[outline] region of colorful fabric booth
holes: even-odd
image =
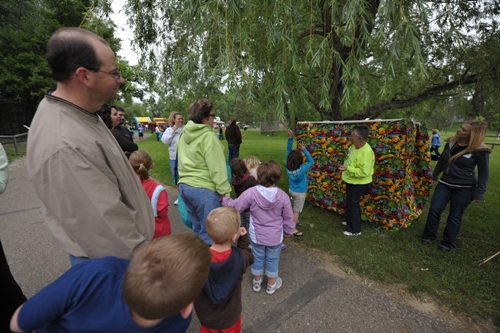
[[[315,162],[308,174],[309,186],[306,199],[311,204],[343,215],[345,211],[345,185],[337,168],[346,158],[351,144],[348,139],[348,133],[355,125],[364,124],[371,128],[367,142],[375,152],[375,163],[373,181],[361,201],[363,221],[380,223],[385,229],[394,230],[408,227],[414,219],[419,217],[430,194],[432,178],[432,167],[429,148],[429,136],[426,129],[411,121],[396,119],[388,120],[329,122],[299,122],[296,129],[297,141],[304,144],[313,157]]]

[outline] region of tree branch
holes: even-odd
[[[472,84],[477,82],[480,76],[479,74],[475,74],[461,77],[461,79],[430,88],[416,96],[403,100],[398,100],[394,99],[390,101],[382,102],[376,104],[362,109],[352,116],[346,119],[355,120],[365,119],[369,117],[373,119],[379,116],[383,111],[391,109],[398,109],[412,106],[429,99],[433,98],[442,93],[453,89],[459,86]]]

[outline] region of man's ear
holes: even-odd
[[[91,80],[91,71],[86,68],[82,67],[79,67],[75,72],[75,76],[77,77],[80,82],[88,86]]]
[[[192,312],[194,304],[194,302],[191,302],[184,308],[180,310],[180,312],[181,316],[185,319],[187,319]]]

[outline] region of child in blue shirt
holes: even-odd
[[[300,213],[302,212],[308,187],[307,172],[315,162],[312,157],[302,144],[299,145],[297,150],[292,150],[293,138],[293,133],[291,129],[288,129],[288,136],[286,160],[286,169],[289,179],[289,193],[292,198],[293,204],[294,222],[296,226],[300,226],[299,217]],[[293,234],[295,236],[301,236],[304,234],[296,229]],[[303,156],[306,155],[306,163],[303,163]]]
[[[156,239],[141,249],[131,261],[111,256],[87,261],[77,264],[18,308],[12,317],[10,327],[13,332],[29,332],[35,330],[39,332],[163,332],[182,333],[187,331],[190,323],[194,299],[203,287],[210,268],[211,256],[209,249],[199,237],[193,234],[185,233]]]

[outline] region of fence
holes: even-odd
[[[11,137],[20,134],[26,134],[27,130],[24,125],[30,126],[32,120],[36,111],[37,106],[36,105],[17,102],[11,101],[0,101],[0,136],[7,136]]]

